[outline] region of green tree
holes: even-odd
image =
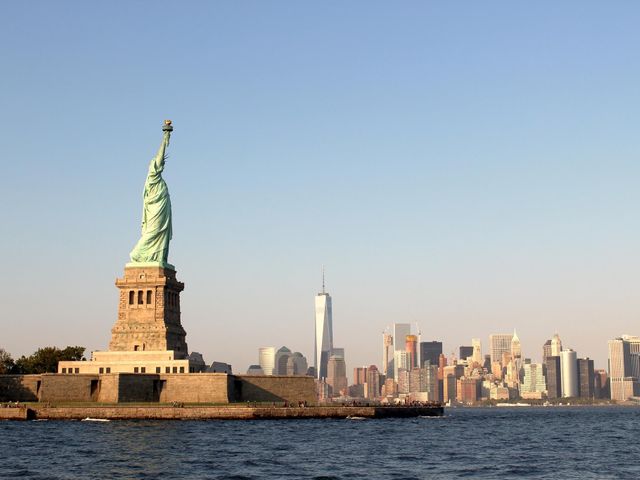
[[[39,349],[34,353],[27,357],[23,356],[15,362],[16,368],[20,373],[27,374],[52,373],[57,372],[58,361],[68,360],[77,361],[84,360],[84,354],[85,348],[78,346],[68,346],[62,350],[56,347],[44,347]]]
[[[15,368],[15,363],[13,359],[9,353],[4,350],[5,349],[0,348],[0,374],[9,374],[14,372]]]
[[[84,356],[85,347],[77,346],[68,346],[62,350],[60,356],[60,360],[69,361],[77,361],[86,360]]]

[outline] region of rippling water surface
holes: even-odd
[[[216,421],[117,421],[101,423],[85,422],[0,422],[0,478],[57,479],[217,479],[296,478],[318,479],[385,478],[389,479],[506,478],[582,479],[589,478],[640,478],[640,408],[566,407],[562,408],[480,409],[448,409],[444,418],[362,420]]]

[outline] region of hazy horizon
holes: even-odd
[[[6,4],[0,39],[6,47],[0,80],[3,99],[0,191],[5,204],[1,214],[5,274],[0,281],[1,321],[0,346],[17,357],[43,346],[83,345],[91,350],[106,350],[118,309],[115,284],[139,235],[142,191],[148,163],[160,143],[162,120],[172,118],[175,128],[164,175],[172,198],[174,232],[169,257],[185,287],[180,299],[189,350],[203,353],[207,362],[226,361],[239,373],[258,360],[258,347],[285,345],[313,362],[314,296],[321,288],[321,267],[326,266],[327,290],[333,298],[334,345],[345,349],[349,377],[354,367],[381,363],[383,328],[393,323],[420,323],[423,340],[443,340],[446,355],[479,337],[487,354],[489,334],[518,332],[524,356],[540,362],[543,342],[559,332],[563,345],[595,360],[596,368],[607,368],[607,340],[625,334],[639,334],[640,232],[638,221],[640,66],[633,55],[640,43],[636,3],[546,2],[527,6],[505,2],[459,5],[425,2],[322,2],[177,3],[173,2],[98,4],[38,1]]]

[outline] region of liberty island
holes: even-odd
[[[19,409],[0,409],[0,418],[27,419],[78,419],[93,417],[117,419],[146,418],[166,419],[175,418],[220,418],[235,419],[258,418],[343,418],[351,416],[376,418],[443,415],[443,408],[436,402],[416,404],[411,406],[351,405],[316,406],[318,400],[314,378],[305,374],[281,375],[235,375],[208,369],[201,355],[196,352],[189,352],[181,317],[180,296],[185,284],[178,280],[175,266],[169,263],[169,246],[173,235],[171,202],[168,187],[163,176],[173,126],[171,120],[165,120],[160,148],[150,162],[144,186],[141,233],[124,268],[124,275],[115,282],[119,294],[117,319],[112,329],[108,351],[93,351],[89,361],[59,361],[56,374],[0,375],[0,401],[30,402],[28,407]],[[135,401],[136,407],[126,406]]]

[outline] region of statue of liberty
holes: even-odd
[[[170,198],[167,186],[162,176],[166,157],[166,149],[169,144],[170,135],[173,129],[170,120],[166,120],[163,129],[163,139],[157,154],[150,163],[144,188],[141,237],[129,255],[134,264],[149,263],[156,263],[165,268],[174,268],[167,261],[170,241],[172,237],[172,219]]]

